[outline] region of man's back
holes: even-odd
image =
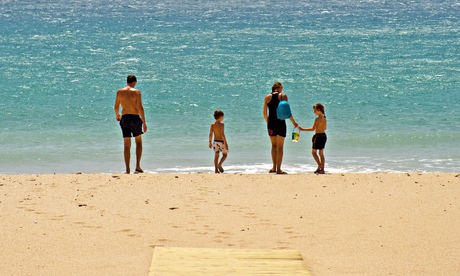
[[[122,115],[129,114],[133,114],[137,115],[140,114],[139,106],[140,102],[140,91],[136,89],[129,86],[126,87],[121,89],[117,91],[117,98],[122,107]]]

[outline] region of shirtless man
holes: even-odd
[[[140,162],[142,153],[142,137],[141,135],[147,131],[147,127],[145,117],[143,105],[142,106],[141,92],[134,88],[137,82],[136,76],[130,74],[127,78],[127,86],[117,91],[114,108],[116,116],[116,120],[119,121],[122,130],[124,142],[124,157],[126,168],[126,174],[130,174],[130,161],[131,137],[135,137],[136,149],[136,166],[135,173],[144,173],[140,166]],[[119,110],[121,104],[122,110],[121,116]]]

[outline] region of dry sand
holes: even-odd
[[[273,249],[295,249],[300,251],[312,275],[460,275],[460,174],[392,174],[388,173],[311,175],[227,174],[219,175],[207,174],[150,174],[128,175],[96,174],[37,175],[0,175],[0,275],[147,275],[155,246],[223,248]]]

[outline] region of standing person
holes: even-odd
[[[313,173],[318,174],[324,174],[325,161],[324,152],[325,145],[327,141],[327,137],[325,132],[327,128],[327,122],[325,114],[325,107],[320,103],[316,103],[313,107],[314,114],[318,116],[317,117],[314,122],[313,126],[310,128],[303,128],[299,126],[299,130],[304,131],[316,131],[312,139],[312,154],[318,166],[317,170]]]
[[[284,142],[286,135],[286,125],[285,120],[278,119],[276,110],[281,100],[288,101],[288,98],[286,94],[282,93],[283,87],[280,82],[275,82],[272,87],[272,92],[264,98],[263,115],[265,120],[267,124],[268,133],[272,145],[271,150],[271,154],[273,165],[269,172],[269,173],[288,174],[281,170],[281,166],[284,152]],[[291,115],[290,119],[295,128],[299,126]]]
[[[215,122],[211,124],[210,128],[209,137],[209,148],[213,148],[215,155],[214,159],[215,173],[223,173],[224,171],[222,164],[226,160],[228,151],[229,151],[228,145],[224,131],[224,125],[222,122],[224,119],[224,113],[220,110],[216,110],[214,113]],[[219,162],[220,151],[222,153],[222,157]],[[212,139],[214,135],[214,140]]]
[[[135,173],[143,173],[140,163],[142,154],[142,134],[147,131],[147,127],[145,118],[144,109],[142,103],[141,92],[135,88],[138,79],[133,75],[129,75],[127,78],[127,86],[118,90],[116,96],[114,108],[116,116],[116,120],[119,121],[122,131],[124,143],[124,158],[126,169],[126,174],[130,174],[130,161],[131,141],[131,137],[135,137],[136,149],[136,166]],[[122,114],[119,113],[120,105],[122,108]]]

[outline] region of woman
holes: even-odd
[[[272,146],[271,153],[273,165],[269,172],[269,173],[288,174],[281,170],[281,166],[283,155],[284,142],[286,135],[286,124],[284,120],[278,119],[277,115],[276,110],[281,100],[288,101],[287,95],[282,93],[283,87],[280,82],[275,82],[272,87],[272,92],[265,97],[264,100],[263,114],[267,125],[268,132]],[[289,119],[296,128],[298,125],[292,116]]]

